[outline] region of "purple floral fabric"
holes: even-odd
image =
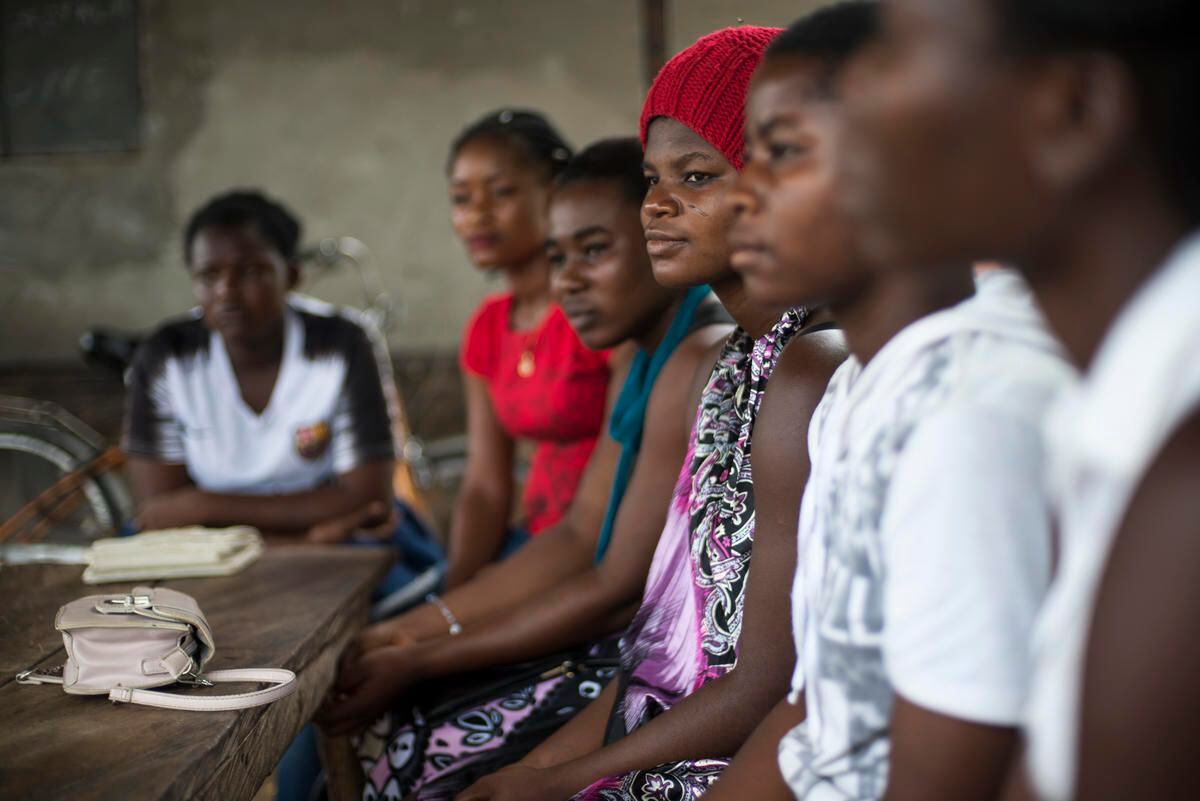
[[[610,741],[636,729],[705,684],[727,673],[736,665],[755,520],[750,458],[751,436],[766,385],[784,348],[808,318],[805,309],[792,309],[765,335],[755,340],[739,328],[732,333],[704,389],[684,465],[676,486],[666,524],[652,562],[642,605],[621,641],[622,690],[609,729]],[[728,760],[705,759],[679,762],[598,781],[577,795],[575,801],[692,801],[717,779]]]
[[[359,738],[356,749],[365,775],[363,801],[400,801],[411,796],[424,801],[449,801],[475,780],[517,761],[599,695],[616,673],[616,642],[610,638],[541,673],[508,683],[505,688],[474,693],[476,701],[454,703],[455,694],[472,694],[471,683],[451,688],[449,708],[428,715],[422,705],[404,705],[379,720]]]

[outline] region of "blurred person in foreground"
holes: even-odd
[[[1200,244],[1195,235],[1200,219],[1199,14],[1184,0],[885,0],[883,36],[852,100],[862,216],[871,223],[865,240],[878,260],[907,266],[986,257],[1014,264],[1025,274],[1048,320],[1085,376],[1080,386],[1065,395],[1048,416],[1049,476],[1062,544],[1055,581],[1035,630],[1033,688],[1025,719],[1027,752],[1010,797],[1057,800],[1196,798],[1195,760],[1200,732],[1200,643],[1191,633],[1200,610],[1200,500],[1200,314]]]

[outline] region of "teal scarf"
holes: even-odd
[[[601,562],[610,543],[615,519],[640,449],[646,408],[651,392],[661,370],[676,348],[690,331],[696,310],[710,292],[708,285],[688,289],[664,337],[651,355],[640,348],[634,358],[625,381],[611,413],[609,432],[622,448],[596,550],[595,563]]]

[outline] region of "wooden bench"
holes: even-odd
[[[391,562],[387,550],[373,548],[285,546],[271,548],[244,572],[230,577],[156,582],[194,595],[214,629],[217,651],[208,668],[285,667],[297,672],[300,687],[294,695],[268,706],[233,712],[185,712],[112,704],[102,697],[70,696],[54,685],[26,686],[15,683],[14,674],[26,668],[59,665],[65,660],[61,634],[52,627],[55,613],[62,604],[82,595],[128,591],[133,584],[83,585],[80,566],[0,566],[0,792],[0,799],[70,799],[76,801],[199,799],[230,801],[252,798],[301,727],[311,719],[331,683],[342,648],[366,622],[369,595]],[[249,685],[228,685],[180,692],[235,692],[255,688]],[[340,753],[338,765],[347,770],[345,741],[326,751]]]

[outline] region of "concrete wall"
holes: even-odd
[[[829,0],[667,0],[668,6],[667,26],[670,51],[675,52],[689,45],[701,36],[720,28],[744,24],[786,27],[807,10]]]
[[[442,171],[446,143],[465,122],[498,105],[519,104],[548,110],[577,145],[600,136],[633,132],[643,91],[638,0],[202,0],[142,0],[143,145],[131,154],[9,158],[0,163],[0,364],[74,360],[76,338],[89,324],[146,327],[190,305],[190,289],[183,275],[177,235],[189,211],[214,193],[235,185],[265,187],[304,216],[309,236],[353,235],[367,242],[404,313],[388,337],[396,350],[451,353],[465,318],[488,286],[466,262],[450,234]],[[669,4],[668,45],[672,53],[711,29],[736,23],[785,24],[807,4],[777,0],[675,0]],[[351,275],[325,276],[310,291],[338,303],[361,299]]]

